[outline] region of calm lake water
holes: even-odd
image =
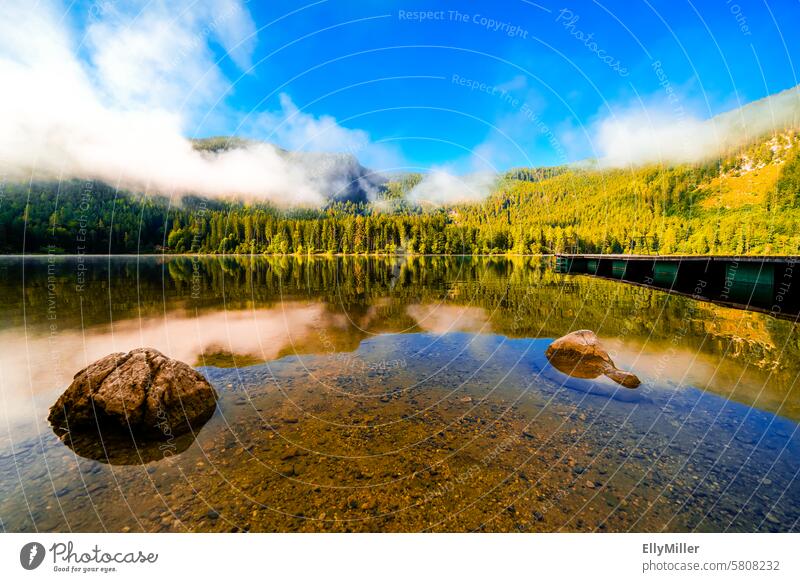
[[[795,323],[609,280],[555,273],[547,260],[467,258],[203,258],[113,257],[40,259],[0,258],[0,528],[12,531],[797,531],[800,514],[800,389],[800,337]],[[196,434],[133,448],[109,439],[103,444],[78,438],[68,448],[47,423],[48,410],[78,370],[106,354],[148,345],[198,368],[215,386],[221,398],[215,416]],[[543,353],[552,340],[576,329],[594,329],[618,365],[643,379],[636,391],[606,381],[573,379],[550,367]]]

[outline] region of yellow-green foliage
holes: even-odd
[[[39,184],[29,190],[27,186],[8,185],[6,202],[0,208],[0,249],[6,252],[77,251],[75,231],[80,224],[85,234],[80,252],[173,252],[290,254],[357,253],[480,254],[574,252],[688,254],[797,254],[800,249],[800,152],[797,133],[787,132],[752,143],[715,163],[671,166],[654,165],[625,169],[571,168],[516,168],[501,178],[494,193],[480,203],[435,208],[417,206],[408,195],[423,177],[410,174],[388,183],[377,200],[371,203],[335,203],[324,209],[284,212],[269,207],[231,202],[185,200],[177,209],[149,197],[118,194],[114,189],[97,185],[88,214],[80,208],[81,183]],[[200,144],[212,150],[225,145],[220,137]]]

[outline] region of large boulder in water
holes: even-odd
[[[564,373],[574,377],[590,379],[605,375],[624,387],[633,389],[640,385],[640,379],[634,374],[618,369],[606,351],[601,345],[595,333],[589,330],[578,330],[556,340],[548,347],[545,353],[552,366]]]
[[[65,431],[102,426],[114,425],[138,435],[161,439],[168,439],[200,426],[211,417],[216,407],[217,395],[214,389],[202,375],[183,362],[171,359],[153,348],[139,348],[126,353],[114,353],[95,362],[75,375],[72,383],[51,408],[49,419],[54,428]]]

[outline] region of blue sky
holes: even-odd
[[[536,5],[520,0],[497,2],[419,2],[397,1],[351,2],[332,0],[302,9],[307,2],[253,2],[248,5],[259,33],[252,57],[252,68],[234,85],[228,103],[243,112],[279,109],[279,93],[286,93],[298,107],[315,116],[332,115],[344,126],[366,130],[373,141],[390,140],[408,164],[424,167],[464,159],[483,143],[494,143],[498,165],[554,164],[592,156],[591,127],[598,119],[641,104],[667,107],[668,97],[652,64],[657,60],[688,114],[704,118],[798,84],[797,74],[800,40],[793,30],[800,19],[799,2],[681,2],[541,2]],[[195,126],[197,134],[257,131],[224,124],[213,127]],[[454,77],[505,89],[507,93],[476,89],[454,82]],[[482,17],[520,28],[509,36],[506,26],[492,31]],[[407,15],[415,11],[442,11],[421,23]],[[242,71],[232,62],[222,64],[227,77],[237,79]],[[605,58],[614,57],[610,65],[586,44],[590,33]],[[273,24],[268,24],[295,9],[302,10]],[[562,148],[554,147],[551,133],[561,142]]]
[[[547,0],[455,1],[322,0],[269,2],[237,0],[5,0],[0,6],[0,76],[6,83],[0,95],[0,157],[21,175],[94,177],[140,188],[225,195],[236,193],[314,203],[327,187],[314,168],[301,167],[263,148],[213,159],[197,155],[186,138],[231,135],[264,140],[287,149],[349,153],[377,171],[415,170],[441,173],[435,187],[456,183],[450,177],[501,171],[511,167],[553,165],[595,158],[620,166],[648,161],[684,161],[714,152],[738,128],[703,122],[716,114],[798,85],[795,60],[800,56],[800,2],[708,1],[551,2]],[[798,109],[796,96],[766,108],[770,118]],[[765,130],[761,112],[752,132]]]

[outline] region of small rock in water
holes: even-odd
[[[780,520],[773,514],[770,512],[771,513],[767,513],[766,518],[767,521],[774,524],[780,524]]]
[[[555,340],[546,350],[545,354],[552,366],[563,373],[577,378],[592,379],[604,375],[623,386],[632,389],[638,387],[640,383],[639,378],[633,374],[617,368],[605,349],[601,345],[595,333],[589,330],[578,330]]]
[[[218,519],[220,515],[216,510],[212,509],[208,511],[206,515],[209,519],[214,520]]]
[[[301,454],[299,450],[295,448],[296,449],[291,449],[288,451],[283,455],[282,455],[280,460],[284,461],[289,460],[298,456]]]

